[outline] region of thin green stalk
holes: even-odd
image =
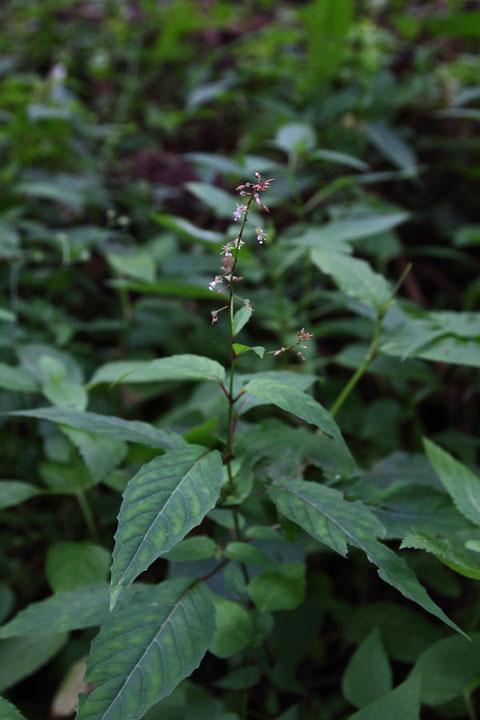
[[[375,326],[374,332],[371,343],[362,362],[341,392],[330,409],[330,413],[335,416],[356,385],[367,369],[374,357],[378,348],[379,341],[383,322],[383,314],[379,314]]]
[[[469,720],[477,720],[477,715],[474,708],[470,693],[466,691],[462,693]]]
[[[79,504],[80,508],[91,537],[94,541],[98,540],[98,535],[93,516],[91,509],[87,500],[84,492],[81,491],[76,493],[77,500]]]

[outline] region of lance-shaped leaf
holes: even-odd
[[[0,696],[0,717],[4,720],[25,720],[24,716],[11,704],[6,700]]]
[[[308,533],[341,554],[346,555],[347,543],[362,549],[367,555],[368,559],[378,567],[380,577],[410,599],[462,634],[462,632],[431,599],[405,561],[389,548],[374,538],[384,534],[384,527],[372,513],[358,501],[354,503],[345,501],[341,493],[333,489],[315,483],[298,480],[289,480],[288,485],[276,484],[270,489],[270,494],[280,512],[297,524]]]
[[[49,635],[54,628],[57,632],[77,630],[92,626],[101,625],[108,615],[108,587],[106,583],[79,587],[74,590],[59,592],[44,600],[33,603],[20,612],[9,622],[0,628],[0,638],[5,638],[29,635]]]
[[[188,354],[172,356],[151,361],[125,361],[108,363],[97,370],[94,374],[89,384],[90,387],[100,383],[134,383],[184,381],[197,380],[211,380],[219,382],[223,382],[225,378],[225,369],[217,362],[206,357]]]
[[[424,446],[430,460],[442,483],[460,512],[467,518],[476,525],[480,526],[480,479],[461,463],[453,458],[450,454],[424,437]]]
[[[201,446],[188,445],[171,451],[143,466],[127,485],[118,519],[118,528],[115,538],[116,542],[113,554],[111,589],[111,602],[113,607],[121,589],[129,586],[140,573],[147,569],[154,560],[171,549],[193,528],[199,524],[216,503],[219,496],[223,473],[221,457],[218,451],[208,452]]]
[[[47,407],[28,410],[14,411],[9,414],[14,415],[48,420],[52,422],[96,434],[103,435],[120,440],[147,445],[154,448],[168,449],[186,445],[182,437],[176,433],[162,430],[147,423],[136,421],[129,421],[113,416],[101,415],[89,412],[83,412],[57,407]]]
[[[244,391],[267,404],[272,404],[284,410],[293,414],[309,423],[313,424],[330,436],[337,439],[341,439],[340,429],[329,412],[313,398],[292,385],[265,377],[258,377],[245,384]]]
[[[167,581],[157,586],[150,586],[139,593],[131,604],[114,611],[93,642],[87,665],[86,681],[99,684],[89,696],[82,698],[77,720],[129,720],[142,717],[150,707],[172,692],[179,682],[192,673],[198,666],[213,640],[215,628],[215,612],[210,592],[203,583],[192,584],[191,579],[184,578]]]

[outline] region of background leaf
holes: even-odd
[[[392,671],[378,629],[374,629],[362,642],[351,656],[342,679],[342,691],[345,698],[352,704],[360,708],[368,705],[392,689]]]

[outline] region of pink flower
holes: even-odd
[[[236,204],[237,208],[233,214],[234,218],[235,221],[241,220],[240,219],[243,213],[247,210],[247,206],[243,204],[241,205],[240,206],[237,202]]]

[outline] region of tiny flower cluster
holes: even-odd
[[[291,345],[286,347],[283,347],[273,353],[276,356],[284,352],[289,350],[293,350],[298,347],[304,349],[308,349],[306,343],[313,337],[313,333],[307,333],[303,327],[301,330],[297,331],[297,343]],[[296,354],[300,357],[301,360],[305,361],[305,357],[300,350],[295,350]]]
[[[239,192],[241,196],[245,196],[250,195],[264,211],[269,212],[269,208],[265,205],[264,205],[260,199],[259,193],[264,192],[269,189],[270,185],[274,180],[272,177],[267,180],[262,180],[259,172],[255,172],[255,176],[258,182],[254,183],[248,182],[235,188]],[[237,210],[234,214],[235,219],[239,219],[239,218],[246,207],[237,205]],[[236,213],[239,213],[238,217],[235,217]]]

